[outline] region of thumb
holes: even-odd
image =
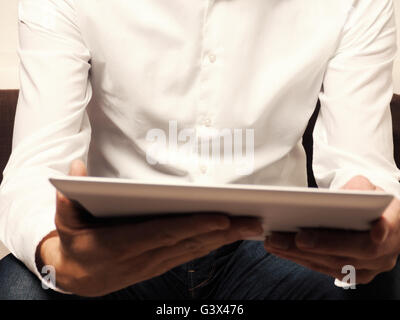
[[[377,188],[370,180],[363,176],[359,175],[354,177],[347,182],[341,189],[348,190],[369,190],[374,191],[372,190],[377,190]]]
[[[87,170],[85,165],[83,161],[79,159],[75,160],[71,163],[69,173],[70,176],[87,176]]]
[[[395,212],[400,212],[393,209],[394,204],[392,203],[383,213],[381,218],[373,223],[370,232],[370,237],[375,243],[380,244],[384,243],[387,239],[389,235],[391,230],[396,224],[395,219],[396,215]],[[341,189],[354,190],[364,190],[379,191],[383,191],[383,189],[379,187],[374,185],[371,181],[366,178],[362,176],[355,176]]]
[[[387,220],[383,216],[377,221],[375,221],[372,225],[370,232],[370,237],[375,243],[380,244],[384,242],[387,238],[389,233],[389,226]],[[382,191],[382,189],[376,186],[369,180],[363,176],[355,176],[346,183],[341,189],[348,190],[356,190],[377,191]]]
[[[63,226],[67,226],[70,228],[78,228],[82,226],[86,219],[89,215],[85,211],[79,204],[69,199],[64,195],[61,192],[57,191],[57,206],[56,223],[59,227]],[[87,176],[87,172],[85,164],[82,160],[75,160],[70,164],[69,176]]]

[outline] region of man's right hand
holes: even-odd
[[[57,288],[83,296],[102,296],[140,282],[160,275],[175,267],[194,259],[201,257],[222,246],[236,241],[261,234],[262,230],[260,222],[255,219],[231,218],[222,215],[212,214],[200,214],[156,219],[143,222],[127,221],[119,223],[107,223],[107,220],[100,222],[94,219],[87,219],[88,214],[79,208],[62,194],[57,191],[56,229],[38,248],[41,261],[44,265],[52,265],[56,271]],[[87,175],[83,161],[77,160],[71,164],[70,175],[77,176],[83,176]]]

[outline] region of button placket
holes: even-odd
[[[201,67],[199,75],[197,103],[197,123],[196,136],[201,142],[201,138],[208,139],[209,133],[207,129],[212,127],[215,114],[215,95],[219,92],[215,85],[218,79],[218,54],[217,56],[218,49],[215,31],[215,28],[219,26],[210,23],[210,19],[215,1],[211,0],[206,2],[206,7],[204,15],[204,22],[202,38]],[[201,159],[201,155],[199,153],[199,161],[197,165],[200,176],[197,178],[201,179],[201,175],[204,179],[209,172],[209,164],[207,160]]]

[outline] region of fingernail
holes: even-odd
[[[316,236],[310,232],[300,231],[296,236],[296,243],[299,247],[308,248],[314,248],[316,245]]]
[[[290,240],[285,237],[285,236],[278,234],[277,234],[274,233],[269,236],[269,244],[273,247],[280,250],[288,250],[290,246]]]

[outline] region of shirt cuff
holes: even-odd
[[[42,271],[37,269],[36,262],[36,251],[38,246],[47,235],[56,229],[54,218],[56,210],[56,193],[54,187],[47,185],[43,188],[43,184],[39,183],[35,191],[20,190],[18,193],[18,200],[15,196],[14,191],[24,189],[23,185],[15,185],[11,184],[2,184],[0,191],[0,239],[14,256],[25,264],[26,267],[40,279],[43,288],[49,288],[57,292],[67,294],[72,294],[57,287],[56,282],[57,276],[52,266],[45,266]]]

